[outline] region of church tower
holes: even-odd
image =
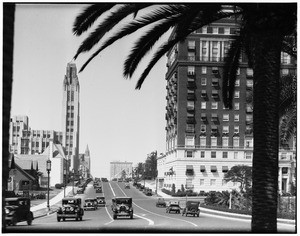
[[[79,138],[80,116],[80,109],[79,96],[80,90],[79,81],[78,81],[76,64],[72,62],[67,64],[66,73],[63,83],[63,102],[62,121],[63,141],[63,145],[66,150],[66,157],[68,161],[69,165],[66,171],[72,171],[73,169],[76,175],[78,173],[79,163]]]

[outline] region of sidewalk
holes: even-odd
[[[47,204],[47,199],[45,199],[45,202],[41,202],[43,203],[31,207],[30,209],[33,213],[35,219],[36,218],[44,216],[48,214],[51,214],[57,211],[57,209],[61,206],[60,202],[64,197],[64,190],[63,190],[54,197],[49,200],[50,211],[48,211]],[[72,191],[73,186],[67,186],[65,190],[65,195],[68,196]]]

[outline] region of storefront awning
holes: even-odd
[[[211,172],[217,172],[217,167],[215,166],[211,166]]]

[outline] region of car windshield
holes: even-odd
[[[103,197],[97,197],[97,199],[99,199],[103,200],[105,198]]]
[[[197,202],[187,202],[187,206],[192,207],[198,207],[199,203]]]
[[[7,206],[17,206],[18,205],[18,201],[14,201],[16,200],[12,201],[6,201],[5,204]]]
[[[116,199],[116,203],[119,204],[131,204],[132,200],[130,199]]]
[[[75,200],[63,200],[62,203],[64,205],[76,205],[77,201]]]
[[[85,202],[94,202],[96,200],[92,199],[86,199]]]

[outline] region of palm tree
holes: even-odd
[[[236,16],[240,21],[240,32],[234,40],[229,51],[225,66],[223,78],[223,98],[225,106],[231,108],[236,73],[240,54],[243,50],[248,57],[249,65],[254,70],[254,110],[253,115],[254,121],[253,125],[254,131],[253,172],[253,190],[252,232],[277,232],[277,206],[278,172],[279,98],[280,59],[282,50],[292,54],[293,50],[285,43],[285,38],[293,33],[296,28],[297,10],[297,3],[230,3],[231,9],[218,3],[174,4],[165,5],[145,4],[96,4],[89,7],[75,19],[73,31],[75,35],[79,35],[88,30],[103,13],[108,13],[91,34],[83,41],[75,55],[75,59],[82,53],[88,51],[96,46],[98,42],[128,16],[132,17],[129,22],[109,38],[96,50],[82,67],[80,71],[84,69],[92,59],[96,57],[101,51],[123,37],[133,33],[145,26],[153,26],[137,40],[124,64],[124,78],[131,78],[141,60],[152,48],[165,32],[173,28],[172,35],[167,42],[163,43],[157,50],[139,78],[135,88],[140,89],[145,79],[153,67],[173,46],[182,41],[191,33],[198,29],[215,21],[231,16]],[[152,11],[146,11],[149,7]]]

